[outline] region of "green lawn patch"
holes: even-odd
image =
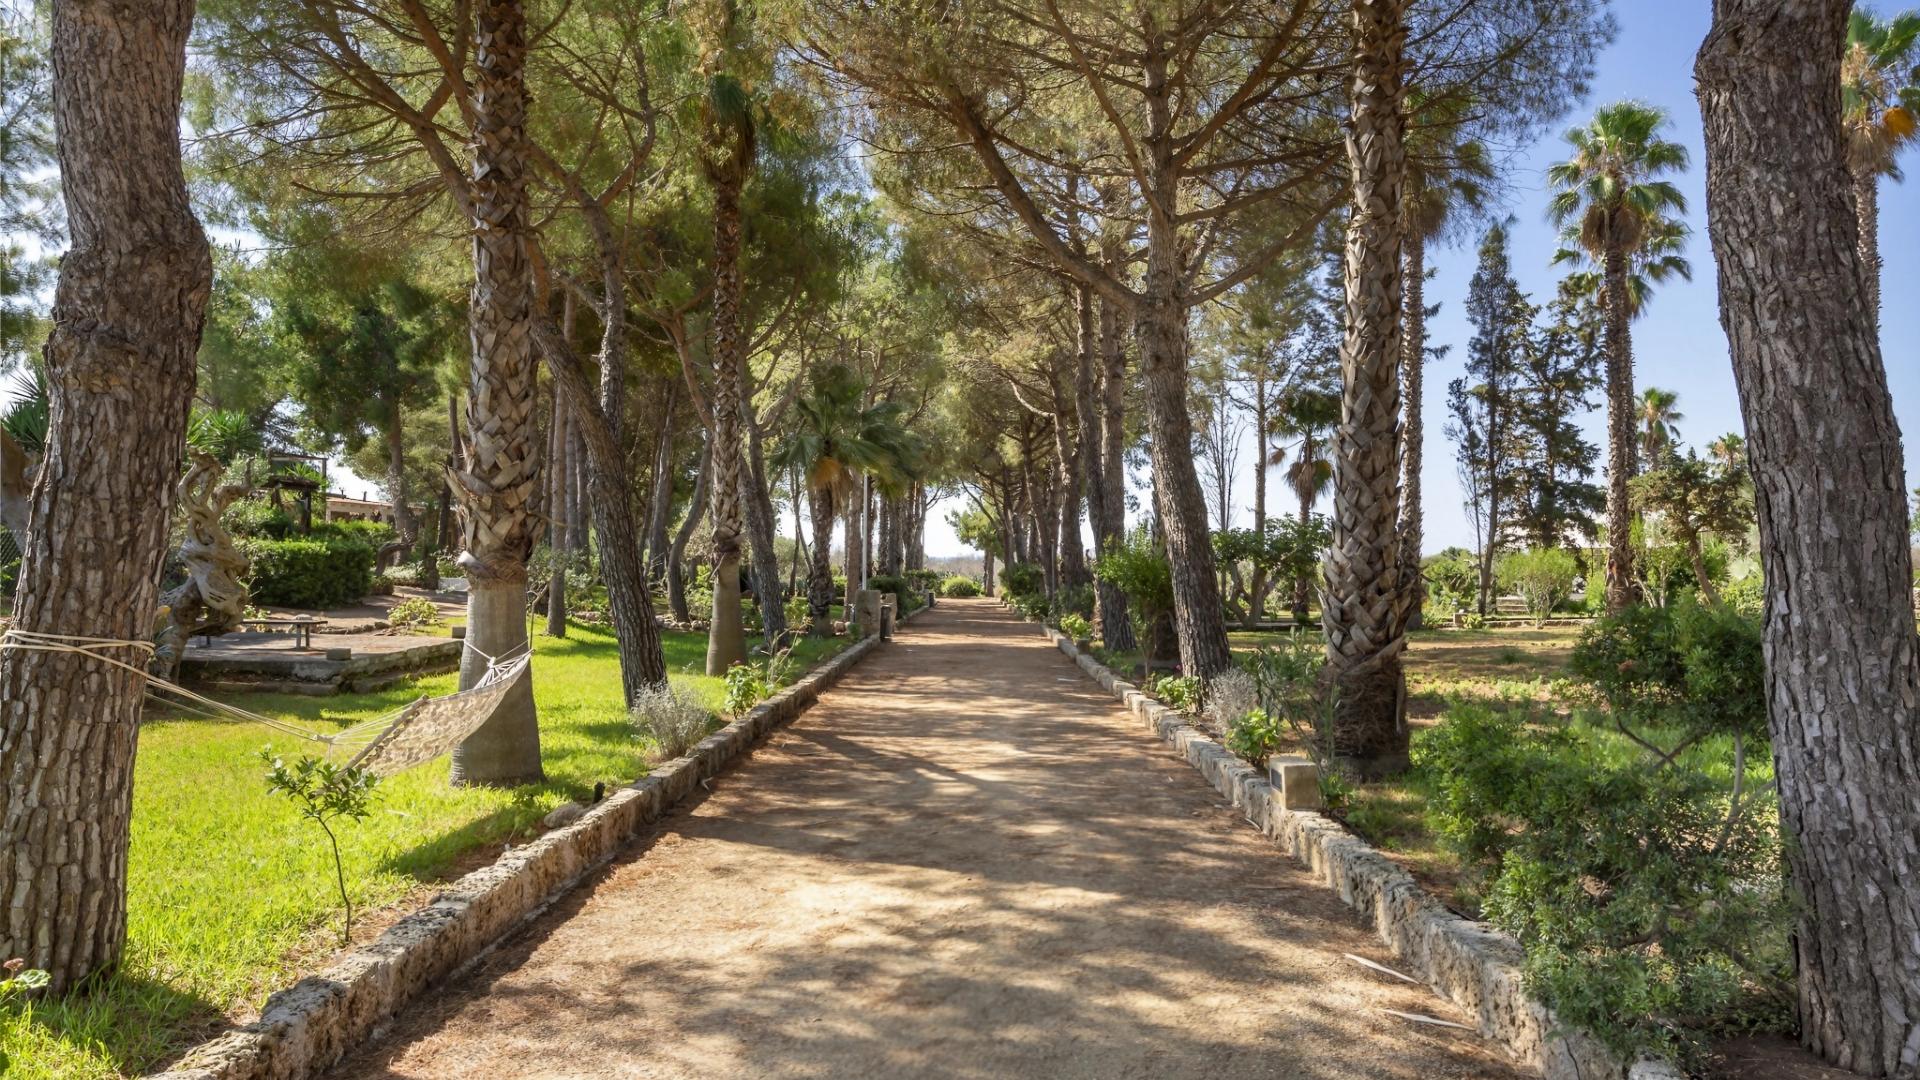
[[[124,967],[92,993],[0,1015],[0,1049],[13,1059],[7,1080],[94,1080],[147,1072],[227,1022],[256,1012],[269,992],[326,963],[339,918],[324,838],[265,788],[260,747],[295,756],[313,745],[254,726],[203,720],[153,718],[142,726],[136,765],[129,873],[129,946]],[[606,632],[575,625],[566,640],[535,636],[534,680],[547,782],[509,790],[451,788],[444,760],[384,780],[370,818],[341,832],[355,909],[374,913],[490,859],[501,842],[529,837],[544,814],[560,802],[588,795],[597,780],[616,786],[646,773],[643,751],[623,712],[616,641]],[[234,698],[250,710],[322,728],[368,720],[420,696],[449,693],[456,677],[444,674],[378,693],[319,698],[266,694]],[[718,709],[723,680],[704,676],[705,635],[669,632],[662,635],[671,678]],[[795,675],[844,647],[845,639],[805,639],[795,647]],[[362,940],[389,919],[359,919]]]

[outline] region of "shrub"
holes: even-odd
[[[925,568],[905,570],[904,576],[915,590],[922,592],[931,592],[936,590],[941,580],[941,574],[937,571]]]
[[[1587,1029],[1623,1058],[1650,1053],[1690,1057],[1712,1025],[1779,1026],[1785,1022],[1793,960],[1786,935],[1790,920],[1772,808],[1757,798],[1736,799],[1702,771],[1617,760],[1593,729],[1537,728],[1524,714],[1457,705],[1443,724],[1416,739],[1413,760],[1430,795],[1429,816],[1436,833],[1484,884],[1484,915],[1522,941],[1527,985],[1571,1025]]]
[[[1479,571],[1473,554],[1462,548],[1452,547],[1424,560],[1422,568],[1429,596],[1435,598],[1446,597],[1455,609],[1466,607],[1478,593]]]
[[[1009,598],[1015,599],[1040,593],[1044,583],[1044,573],[1039,566],[1032,564],[1014,564],[1006,567],[1002,573],[1001,582],[1003,590]]]
[[[1202,694],[1203,684],[1199,676],[1170,675],[1161,677],[1152,684],[1152,692],[1168,707],[1181,710],[1187,710],[1199,704]]]
[[[1043,595],[1036,593],[1020,594],[1013,598],[1014,607],[1024,618],[1035,621],[1045,620],[1050,610],[1048,599]]]
[[[1059,624],[1061,632],[1077,642],[1088,640],[1092,637],[1093,627],[1087,619],[1079,614],[1070,612],[1061,618]]]
[[[1151,630],[1161,619],[1170,619],[1174,610],[1171,567],[1166,555],[1155,545],[1147,531],[1139,528],[1123,544],[1112,544],[1096,563],[1095,576],[1118,587],[1126,596],[1144,637],[1151,641]]]
[[[1572,553],[1560,548],[1535,548],[1502,555],[1498,562],[1497,573],[1502,588],[1520,595],[1537,624],[1542,624],[1562,601],[1571,595],[1580,574],[1580,565]]]
[[[255,603],[265,606],[323,609],[352,603],[366,595],[371,587],[377,549],[357,539],[337,536],[275,540],[258,538],[239,542],[238,547],[251,563],[250,595]]]
[[[1090,585],[1070,585],[1060,587],[1053,600],[1053,608],[1056,614],[1075,614],[1089,618],[1094,614],[1094,591]]]
[[[647,686],[635,694],[629,711],[631,720],[639,736],[651,744],[650,758],[657,762],[669,761],[683,756],[711,730],[714,718],[710,712],[692,696],[669,685]]]
[[[293,533],[295,526],[294,518],[283,510],[275,508],[266,498],[247,498],[232,503],[221,517],[222,523],[234,538],[257,538],[284,539]]]
[[[1258,708],[1247,711],[1226,723],[1224,745],[1232,753],[1256,767],[1263,767],[1269,758],[1279,749],[1284,737],[1281,722]]]
[[[443,621],[437,607],[433,602],[421,597],[411,597],[397,603],[388,611],[386,620],[392,628],[408,632],[441,625]]]
[[[1336,774],[1331,751],[1331,727],[1333,695],[1321,690],[1320,677],[1326,658],[1323,639],[1317,634],[1295,628],[1281,643],[1259,647],[1241,662],[1253,684],[1256,709],[1275,730],[1273,737],[1277,740],[1279,729],[1290,730],[1306,748],[1309,756],[1319,767],[1324,789],[1333,782]]]
[[[971,578],[960,575],[951,575],[940,581],[938,589],[939,595],[945,598],[971,598],[979,596],[981,591],[979,584]]]
[[[765,670],[758,665],[747,663],[736,663],[727,670],[724,681],[723,708],[728,714],[736,719],[764,699],[769,692]]]
[[[1569,669],[1606,703],[1617,728],[1644,747],[1669,758],[1700,738],[1720,732],[1762,741],[1767,737],[1765,671],[1759,621],[1732,609],[1685,601],[1668,608],[1635,606],[1601,620],[1583,632],[1571,656]],[[1676,729],[1678,746],[1663,751],[1630,726],[1648,726]]]

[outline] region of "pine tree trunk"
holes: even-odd
[[[741,175],[737,169],[725,168],[713,172],[714,210],[713,296],[709,340],[713,372],[711,435],[714,477],[711,493],[715,558],[713,573],[713,608],[706,663],[707,675],[723,675],[732,665],[746,661],[740,586],[743,528],[741,508],[742,448],[740,416],[740,374],[743,343],[740,332]]]
[[[469,583],[467,648],[463,651],[459,687],[474,687],[488,670],[488,657],[507,658],[529,649],[526,619],[527,561],[534,544],[535,522],[530,510],[538,485],[538,452],[534,444],[537,367],[534,351],[531,267],[527,255],[528,201],[525,189],[525,14],[518,0],[480,0],[475,9],[473,101],[472,252],[475,275],[469,318],[472,345],[465,468],[458,476],[457,496],[464,507],[461,563]],[[452,779],[457,784],[507,785],[539,781],[543,776],[531,678],[519,680],[492,718],[453,752]]]
[[[674,394],[670,392],[657,431],[652,477],[653,488],[646,536],[647,578],[650,583],[660,581],[664,576],[674,491]]]
[[[549,519],[549,549],[552,566],[548,585],[546,633],[550,637],[563,638],[567,635],[568,604],[567,599],[567,558],[568,542],[564,507],[571,482],[563,449],[567,441],[567,414],[563,403],[557,394],[553,404],[549,434],[549,477],[547,507]]]
[[[1097,372],[1100,453],[1102,462],[1098,483],[1101,491],[1099,513],[1094,521],[1097,549],[1103,552],[1125,543],[1125,421],[1126,351],[1123,314],[1111,301],[1100,300],[1098,325],[1099,349]],[[1098,613],[1102,644],[1109,650],[1126,653],[1137,648],[1126,593],[1117,586],[1104,580],[1098,585]],[[1110,265],[1118,260],[1117,253],[1108,259]]]
[[[711,442],[702,447],[696,475],[696,481],[682,522],[676,533],[668,556],[666,574],[669,609],[677,625],[686,626],[692,622],[686,594],[686,549],[706,512],[711,485],[712,463]]]
[[[1322,605],[1331,682],[1336,694],[1333,740],[1335,755],[1365,779],[1405,770],[1408,744],[1402,669],[1407,592],[1401,585],[1398,527],[1399,435],[1399,374],[1402,346],[1401,198],[1405,167],[1402,89],[1406,0],[1353,0],[1352,119],[1347,144],[1355,192],[1346,245],[1346,318],[1342,353],[1342,419],[1331,444],[1336,504]]]
[[[761,614],[763,640],[770,649],[785,636],[787,629],[775,539],[777,529],[776,516],[771,498],[760,425],[749,409],[743,421],[747,429],[747,459],[743,473],[743,489],[741,496],[744,501],[750,540],[750,555],[755,587],[754,592]]]
[[[1423,462],[1423,389],[1425,356],[1424,239],[1417,230],[1407,229],[1403,235],[1405,267],[1403,283],[1404,328],[1401,354],[1402,410],[1403,417],[1399,535],[1402,586],[1409,592],[1407,615],[1409,628],[1418,628],[1425,591],[1421,563],[1423,533],[1421,473]]]
[[[388,492],[393,510],[394,524],[399,542],[404,546],[395,560],[404,560],[406,547],[410,547],[417,538],[418,526],[409,503],[409,493],[406,472],[404,425],[401,408],[397,400],[391,407],[391,417],[385,434],[388,452]]]
[[[1877,331],[1880,321],[1881,306],[1880,302],[1882,265],[1878,242],[1878,173],[1870,168],[1857,167],[1850,170],[1856,211],[1858,256],[1865,276],[1866,299]]]
[[[1633,564],[1634,553],[1631,532],[1632,513],[1629,483],[1637,471],[1634,419],[1634,381],[1625,253],[1611,250],[1605,256],[1606,366],[1606,390],[1608,402],[1608,489],[1606,505],[1608,537],[1606,583],[1608,611],[1617,612],[1634,603]]]
[[[192,5],[188,0],[57,0],[52,9],[52,97],[71,243],[61,262],[45,356],[52,416],[46,451],[30,496],[33,527],[25,542],[13,612],[15,630],[146,642],[152,626],[212,270],[206,240],[190,208],[179,162],[179,105]],[[0,667],[0,954],[48,971],[56,994],[118,964],[126,937],[125,893],[133,762],[144,684],[140,677],[70,653],[3,650]],[[138,667],[143,651],[120,647],[105,654]]]
[[[843,511],[844,523],[843,529],[845,588],[843,599],[843,618],[851,628],[857,616],[856,595],[865,573],[862,560],[864,552],[864,492],[860,481],[855,480],[850,497]]]
[[[1721,308],[1747,433],[1766,590],[1764,639],[1769,720],[1790,879],[1801,906],[1795,937],[1801,1041],[1827,1062],[1870,1076],[1920,1077],[1920,805],[1920,644],[1913,629],[1908,507],[1901,446],[1844,167],[1838,72],[1850,4],[1845,0],[1715,0],[1714,23],[1695,64],[1707,147],[1707,205]]]

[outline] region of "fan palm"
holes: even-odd
[[[1416,91],[1408,94],[1407,167],[1402,193],[1403,247],[1402,441],[1400,531],[1402,583],[1417,591],[1423,526],[1421,498],[1423,371],[1426,354],[1424,286],[1426,243],[1440,237],[1461,213],[1481,210],[1496,174],[1485,144],[1462,133],[1471,101],[1458,95],[1429,95]]]
[[[1710,443],[1708,449],[1710,455],[1717,463],[1726,468],[1745,468],[1747,451],[1744,437],[1737,433],[1727,433]]]
[[[1661,217],[1647,224],[1644,241],[1630,259],[1625,291],[1629,317],[1638,319],[1650,302],[1654,287],[1675,278],[1692,281],[1692,266],[1683,253],[1692,230],[1685,222]],[[1555,264],[1571,264],[1581,267],[1568,274],[1566,279],[1571,295],[1600,299],[1604,294],[1604,272],[1580,244],[1577,226],[1569,226],[1560,237],[1562,246],[1552,258]]]
[[[1649,386],[1638,398],[1638,413],[1642,434],[1641,447],[1648,467],[1658,467],[1672,451],[1680,435],[1676,422],[1686,419],[1676,408],[1677,396],[1675,392]]]
[[[1920,131],[1920,13],[1908,11],[1883,21],[1867,11],[1857,8],[1851,14],[1842,66],[1843,118],[1848,138],[1848,165],[1855,191],[1859,253],[1867,278],[1869,304],[1878,319],[1881,263],[1877,240],[1877,189],[1881,176],[1901,179],[1896,156]]]
[[[859,497],[859,478],[868,474],[892,484],[910,475],[920,454],[919,441],[902,425],[903,406],[894,402],[865,403],[867,386],[851,368],[836,363],[814,373],[810,392],[795,401],[797,428],[768,460],[773,467],[797,469],[805,478],[811,497],[813,539],[808,593],[813,635],[824,636],[831,634],[832,573],[829,559],[835,515],[852,512]],[[859,583],[849,581],[850,590]]]
[[[1634,385],[1629,325],[1635,306],[1631,281],[1634,259],[1685,236],[1667,225],[1686,212],[1685,197],[1663,175],[1683,170],[1689,161],[1686,148],[1663,137],[1668,115],[1663,109],[1640,102],[1624,101],[1601,107],[1588,124],[1566,133],[1573,157],[1548,169],[1547,179],[1555,191],[1548,205],[1551,220],[1569,229],[1579,246],[1601,269],[1601,295],[1606,314],[1609,453],[1607,597],[1610,610],[1627,605],[1632,595],[1631,499],[1627,481],[1635,474]]]
[[[1272,433],[1280,440],[1292,440],[1296,447],[1293,461],[1284,474],[1298,501],[1298,518],[1303,527],[1310,523],[1313,505],[1332,483],[1333,467],[1327,451],[1331,432],[1340,419],[1341,401],[1335,392],[1307,389],[1294,392],[1282,400],[1274,416]],[[1303,572],[1295,581],[1292,610],[1296,622],[1305,622],[1312,589],[1311,575]],[[1270,464],[1277,466],[1286,464],[1288,449],[1284,442],[1273,451]]]

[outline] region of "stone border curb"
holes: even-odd
[[[1516,1062],[1538,1069],[1546,1080],[1682,1080],[1683,1074],[1668,1063],[1644,1059],[1627,1067],[1584,1032],[1563,1028],[1546,1007],[1526,994],[1522,985],[1520,944],[1508,935],[1453,913],[1419,886],[1410,874],[1328,817],[1318,812],[1286,809],[1267,778],[1172,710],[1085,653],[1056,629],[1042,625],[1049,640],[1203,776],[1257,828],[1373,924],[1378,935],[1408,971],[1473,1018],[1480,1033],[1501,1045]]]
[[[322,971],[270,996],[259,1019],[190,1049],[171,1069],[148,1080],[304,1080],[335,1064],[400,1009],[480,957],[612,859],[640,831],[775,730],[799,716],[883,640],[871,636],[856,643],[702,741],[687,754],[655,768],[648,776],[614,791],[575,822],[506,851],[490,865],[468,873],[368,945],[353,950]]]

